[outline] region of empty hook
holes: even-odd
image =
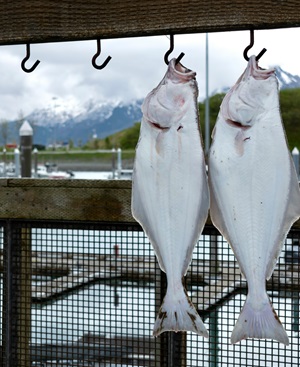
[[[174,35],[171,34],[170,37],[170,46],[169,50],[165,53],[164,58],[164,59],[165,62],[168,66],[169,62],[168,58],[170,54],[171,54],[174,49]],[[178,64],[182,58],[183,58],[185,54],[181,52],[179,56],[176,58],[176,62],[174,63]]]
[[[250,43],[244,50],[243,55],[246,61],[249,61],[249,58],[247,54],[249,50],[253,47],[254,43],[254,31],[252,28],[250,31]],[[256,60],[258,61],[263,55],[267,50],[268,49],[263,48],[260,53],[256,56]]]
[[[100,65],[97,65],[96,63],[96,59],[100,56],[101,52],[101,47],[100,40],[98,37],[97,42],[97,53],[93,56],[92,60],[92,64],[94,67],[95,68],[99,70],[103,69],[109,62],[111,60],[111,56],[108,56],[104,62]]]
[[[30,45],[28,42],[26,45],[26,57],[22,60],[21,65],[22,70],[25,72],[29,73],[35,70],[38,65],[41,62],[38,60],[36,61],[31,68],[27,68],[25,65],[25,63],[29,60],[30,56]]]

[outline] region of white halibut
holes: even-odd
[[[270,278],[290,227],[300,217],[300,194],[297,176],[287,144],[280,113],[277,79],[273,70],[263,70],[258,67],[255,56],[252,56],[245,71],[223,100],[213,135],[213,140],[209,155],[209,181],[211,197],[211,219],[232,247],[242,272],[248,283],[248,294],[243,308],[231,336],[231,342],[235,343],[246,338],[270,338],[285,344],[289,343],[288,336],[271,304],[266,291],[266,280]]]
[[[191,261],[193,250],[199,238],[208,214],[209,198],[207,179],[200,132],[197,100],[198,90],[195,78],[196,73],[187,69],[173,59],[169,64],[166,74],[160,83],[146,98],[142,107],[143,116],[142,120],[139,140],[136,150],[132,188],[132,213],[135,219],[140,223],[148,237],[155,251],[161,269],[166,273],[168,285],[166,294],[154,326],[153,335],[156,336],[165,331],[176,331],[190,330],[207,337],[207,331],[200,317],[186,293],[182,281]]]

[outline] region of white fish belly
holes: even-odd
[[[169,131],[156,131],[153,136],[153,129],[146,121],[142,122],[140,140],[137,148],[133,181],[132,212],[137,221],[141,223],[155,250],[160,266],[168,275],[168,279],[181,279],[186,272],[192,256],[193,249],[199,237],[208,214],[209,199],[203,153],[199,133],[196,112],[192,103],[187,113],[181,120],[182,128],[178,130],[177,126],[171,127]]]
[[[282,247],[285,236],[297,214],[292,201],[300,203],[297,197],[295,175],[280,119],[280,116],[271,114],[265,121],[255,125],[248,131],[244,131],[243,144],[243,152],[237,150],[235,140],[239,130],[226,124],[219,116],[209,160],[209,176],[212,200],[211,207],[212,220],[221,231],[232,246],[242,271],[247,280],[252,283],[255,279],[259,282],[270,277]]]

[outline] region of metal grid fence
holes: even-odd
[[[247,340],[235,345],[230,345],[230,336],[245,299],[246,284],[242,279],[230,247],[213,227],[207,226],[195,249],[191,266],[186,278],[188,292],[204,321],[210,335],[209,340],[191,333],[164,333],[158,338],[152,338],[152,329],[156,314],[166,290],[166,278],[159,268],[148,240],[138,225],[123,225],[82,222],[49,222],[8,220],[0,223],[3,260],[3,276],[1,284],[2,344],[0,365],[8,367],[89,366],[169,366],[299,366],[299,251],[300,230],[291,230],[272,279],[266,285],[274,306],[290,338],[290,343],[287,347],[270,340]]]

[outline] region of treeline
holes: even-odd
[[[288,89],[280,92],[280,100],[281,112],[286,132],[288,143],[291,151],[296,146],[300,151],[300,89]],[[97,148],[108,149],[120,147],[122,149],[129,150],[134,149],[138,141],[140,127],[140,123],[136,122],[132,127],[110,136],[106,137],[105,139],[91,142],[88,144],[97,144],[91,148]],[[209,108],[210,114],[210,132],[211,132],[215,124],[219,111],[220,106],[225,94],[217,94],[210,98],[210,104]],[[204,137],[205,106],[205,102],[199,104],[200,121],[202,134]]]
[[[289,89],[281,91],[280,96],[280,100],[281,112],[284,125],[290,150],[296,147],[300,150],[300,89]]]

